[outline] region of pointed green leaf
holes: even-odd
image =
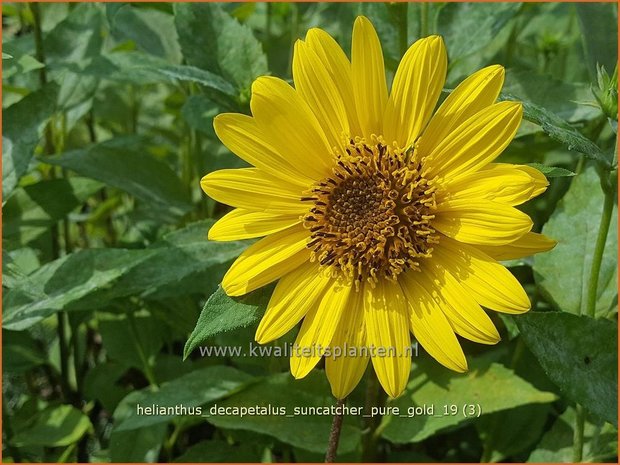
[[[165,423],[172,419],[192,415],[180,413],[172,413],[176,406],[190,408],[195,412],[195,408],[237,393],[255,381],[254,377],[232,367],[222,366],[210,366],[192,372],[161,385],[157,391],[147,389],[133,392],[121,401],[114,414],[115,418],[122,420],[114,430],[118,432],[133,430],[160,423]],[[166,408],[171,407],[170,414],[165,409],[166,413],[144,414],[144,409],[138,414],[138,407],[145,408],[162,407]],[[181,409],[176,409],[181,413]]]
[[[555,114],[540,106],[525,100],[520,96],[516,96],[506,93],[501,93],[499,99],[502,101],[515,101],[523,103],[523,118],[539,126],[548,136],[566,146],[568,150],[575,151],[583,154],[588,158],[598,161],[607,166],[610,164],[609,157],[603,153],[601,149],[593,142],[581,134],[564,120]]]
[[[221,76],[227,81],[236,83],[239,90],[248,89],[252,81],[258,76],[268,73],[267,61],[260,42],[256,39],[248,26],[240,24],[237,20],[224,11],[220,5],[212,3],[179,3],[174,5],[175,21],[180,44],[184,55],[189,64],[202,69]]]
[[[58,447],[67,446],[78,441],[88,430],[92,429],[91,423],[87,416],[77,409],[69,405],[60,405],[50,407],[40,412],[34,420],[32,426],[18,433],[12,438],[11,443],[16,446],[20,447],[27,446],[37,446]]]
[[[285,443],[314,452],[325,453],[333,415],[327,414],[303,414],[302,410],[296,413],[294,408],[309,407],[330,407],[337,402],[332,396],[324,372],[315,370],[302,380],[295,380],[290,373],[283,373],[271,376],[216,404],[219,408],[260,407],[267,409],[271,407],[273,413],[241,416],[232,414],[228,415],[206,408],[207,421],[220,428],[240,429],[252,431],[272,436]],[[361,432],[353,418],[345,418],[342,427],[338,453],[343,454],[350,452],[360,445]]]
[[[3,199],[6,201],[18,183],[20,179],[27,171],[35,149],[39,142],[43,127],[55,111],[57,94],[59,90],[57,84],[52,83],[39,90],[28,95],[24,98],[3,111],[2,160],[2,185]]]
[[[235,329],[249,326],[259,320],[266,308],[273,289],[269,286],[258,289],[251,293],[241,297],[229,297],[220,286],[205,304],[195,328],[185,344],[184,353],[184,358],[188,357],[198,346],[204,343],[214,335]]]
[[[534,354],[549,377],[561,390],[565,395],[575,402],[579,403],[596,416],[617,426],[617,398],[618,386],[617,369],[618,363],[617,350],[617,322],[604,319],[596,320],[586,316],[578,316],[563,312],[531,312],[515,317],[521,334],[529,348]]]
[[[107,141],[42,159],[42,161],[68,169],[90,178],[95,179],[125,191],[140,199],[150,203],[152,208],[159,209],[162,214],[167,214],[168,221],[175,221],[182,215],[191,209],[190,203],[187,192],[175,172],[171,170],[167,164],[148,153],[148,145],[144,139],[137,137],[129,136],[115,138]]]
[[[469,372],[462,374],[451,372],[433,360],[422,358],[414,366],[408,388],[402,396],[389,404],[398,406],[405,417],[389,416],[384,418],[383,437],[395,443],[419,442],[446,428],[462,424],[473,417],[462,414],[465,405],[474,405],[477,412],[482,415],[502,411],[529,404],[551,403],[557,398],[553,393],[540,391],[505,366],[492,362],[489,357],[470,360]],[[433,415],[422,415],[411,418],[407,417],[408,409],[414,406],[434,407]],[[446,406],[455,405],[457,409],[457,414],[444,415]]]

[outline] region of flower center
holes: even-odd
[[[387,145],[380,139],[376,139],[370,144],[358,139],[349,143],[345,154],[336,153],[337,164],[333,170],[333,175],[316,184],[308,195],[301,200],[313,202],[313,206],[304,217],[304,226],[311,231],[311,239],[307,245],[312,251],[312,260],[318,260],[321,265],[331,269],[334,276],[343,275],[356,280],[356,288],[364,279],[373,285],[381,278],[395,280],[399,274],[408,269],[419,269],[420,259],[430,257],[438,236],[430,224],[436,208],[435,195],[435,181],[424,178],[421,165],[413,150],[403,151]]]

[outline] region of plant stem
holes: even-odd
[[[137,351],[141,361],[143,365],[144,373],[152,388],[156,390],[158,389],[158,385],[151,366],[147,358],[139,338],[138,333],[137,327],[134,315],[133,310],[129,310],[126,315],[129,323],[129,327],[132,334],[132,338]]]
[[[325,463],[332,463],[335,459],[341,431],[343,419],[342,408],[345,403],[345,399],[341,399],[337,401],[337,406],[339,409],[340,413],[336,412],[333,419],[329,437],[328,446],[325,458]]]
[[[578,463],[582,461],[583,457],[583,451],[585,420],[585,413],[583,408],[580,404],[576,404],[576,413],[575,426],[573,440],[573,462]]]
[[[164,448],[166,456],[168,462],[173,462],[173,457],[174,447],[177,440],[179,436],[183,429],[183,420],[179,419],[174,426],[174,428],[168,439],[164,443]]]
[[[363,443],[362,458],[362,462],[377,462],[377,444],[379,437],[378,430],[383,416],[377,415],[372,417],[364,417]],[[373,407],[380,407],[384,405],[385,401],[385,397],[374,370],[370,370],[367,380],[364,409],[365,415],[369,415]]]
[[[44,50],[41,23],[41,16],[39,3],[34,2],[29,4],[33,18],[34,24],[35,53],[38,61],[44,65],[39,70],[39,76],[40,86],[44,87],[48,81],[46,70],[46,62]],[[60,257],[59,229],[56,223],[51,226],[51,251],[52,259],[56,259]],[[50,155],[55,152],[54,144],[53,129],[50,121],[46,125],[44,132],[45,137],[44,152],[45,155]],[[54,167],[50,168],[50,178],[54,179],[56,175]]]
[[[81,398],[82,388],[82,381],[83,365],[81,362],[79,355],[80,351],[79,350],[79,324],[72,324],[71,327],[71,336],[70,340],[73,353],[74,371],[75,372],[76,388],[78,399]],[[80,407],[77,404],[76,407]]]
[[[405,54],[408,48],[408,3],[406,2],[396,4],[398,7],[397,11],[398,13],[398,18],[397,18],[399,29],[399,50],[401,58]]]
[[[37,60],[41,63],[45,65],[45,58],[44,54],[42,33],[41,24],[41,16],[40,12],[39,3],[35,2],[29,4],[32,13],[34,24],[35,51]],[[39,77],[41,84],[47,83],[46,67],[42,66],[39,70]]]
[[[60,310],[57,314],[57,332],[59,343],[60,357],[61,383],[61,389],[63,396],[66,401],[71,401],[71,391],[69,381],[68,363],[69,349],[67,345],[67,341],[65,328],[66,320],[66,313]],[[39,70],[39,80],[42,87],[47,85],[46,62],[43,44],[40,9],[38,3],[35,2],[30,4],[31,11],[33,16],[34,24],[35,48],[38,61],[44,65]],[[60,237],[58,223],[51,226],[51,236],[52,242],[51,246],[52,258],[56,259],[60,257]],[[45,154],[49,155],[56,152],[52,125],[48,122],[45,129]],[[63,222],[65,241],[65,252],[70,253],[72,249],[69,234],[69,227],[66,217]],[[54,167],[52,167],[50,173],[51,177],[55,178],[56,176]]]
[[[613,211],[614,202],[616,189],[611,188],[606,190],[602,214],[599,227],[598,235],[596,240],[589,279],[587,295],[587,306],[586,311],[588,316],[595,318],[597,294],[600,270]]]
[[[69,352],[67,342],[65,324],[66,326],[66,313],[60,310],[57,314],[57,334],[59,342],[60,360],[60,368],[61,376],[60,380],[61,390],[64,400],[68,402],[72,401],[69,380],[68,360]]]
[[[423,38],[428,35],[428,2],[420,2],[420,37]]]
[[[587,293],[587,301],[586,314],[592,318],[596,318],[596,307],[599,276],[606,243],[613,212],[614,203],[617,192],[617,183],[615,179],[616,174],[613,174],[613,179],[607,179],[611,175],[606,171],[600,172],[601,179],[601,185],[605,194],[602,214],[594,250],[589,278]],[[585,412],[582,405],[576,404],[576,414],[573,445],[573,462],[581,462],[583,457],[585,418]],[[614,164],[617,156],[617,145],[614,154]]]

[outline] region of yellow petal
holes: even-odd
[[[214,224],[210,229],[208,233],[208,239],[218,241],[233,241],[265,236],[283,230],[301,222],[299,215],[279,215],[257,211],[252,211],[238,208],[225,215]]]
[[[293,60],[293,77],[296,89],[309,106],[316,117],[322,129],[326,135],[330,146],[341,148],[350,136],[349,127],[344,104],[341,96],[333,80],[316,53],[306,44],[299,39],[295,44]]]
[[[368,347],[374,348],[374,353],[371,352],[373,366],[380,383],[388,395],[392,397],[398,397],[406,387],[411,367],[411,355],[407,304],[398,283],[386,280],[381,278],[373,289],[368,283],[364,288],[364,316],[366,327]]]
[[[363,293],[353,291],[350,295],[330,345],[331,356],[327,357],[325,362],[326,372],[334,396],[338,399],[346,398],[359,382],[363,375],[367,366],[369,358],[366,343],[363,303]]]
[[[222,280],[222,286],[227,294],[231,296],[239,296],[270,283],[287,274],[309,260],[310,253],[306,246],[310,233],[300,224],[270,235],[253,244],[244,251],[232,265]]]
[[[480,70],[470,76],[457,86],[454,90],[444,101],[432,118],[421,139],[419,149],[420,153],[430,153],[434,147],[440,143],[451,132],[476,113],[494,103],[498,96],[503,84],[505,72],[503,66],[493,65]]]
[[[484,344],[496,344],[501,338],[495,326],[489,317],[476,301],[469,291],[463,287],[453,275],[440,266],[434,265],[429,265],[418,275],[418,280],[431,290],[440,307],[457,334],[472,341]]]
[[[546,178],[539,171],[527,166],[504,164],[490,164],[480,170],[463,176],[456,182],[449,184],[449,199],[468,200],[486,199],[513,206],[521,204],[543,193],[549,184]]]
[[[399,280],[404,294],[408,301],[409,307],[410,328],[416,339],[431,356],[448,368],[458,372],[467,372],[467,362],[462,349],[447,318],[433,297],[417,279],[421,273],[414,271],[403,274]]]
[[[308,211],[308,206],[301,201],[303,188],[274,177],[256,168],[244,168],[240,169],[228,169],[212,172],[202,178],[201,186],[205,193],[217,201],[234,207],[280,214],[301,215]]]
[[[531,305],[528,296],[519,282],[506,268],[476,248],[468,245],[456,242],[447,238],[441,238],[441,242],[433,252],[433,260],[456,278],[461,284],[474,298],[481,306],[500,312],[518,314],[529,310]]]
[[[269,143],[264,134],[258,127],[254,118],[241,114],[226,113],[218,115],[214,120],[214,128],[218,137],[227,148],[247,162],[274,176],[281,178],[289,183],[310,186],[314,181],[298,168],[299,164],[294,161],[302,154],[296,153],[293,158],[287,158],[282,155]]]
[[[467,198],[462,198],[454,200],[448,200],[438,205],[436,217],[432,222],[433,227],[444,234],[461,242],[484,245],[502,245],[514,241],[532,229],[532,222],[528,215],[510,206],[488,200],[475,200]]]
[[[306,42],[311,49],[315,52],[327,70],[339,93],[345,106],[346,112],[348,118],[351,135],[356,135],[361,136],[362,132],[359,123],[352,86],[351,64],[343,51],[336,41],[326,32],[318,28],[311,28],[306,35]]]
[[[356,107],[363,136],[369,141],[372,134],[381,135],[383,127],[383,118],[385,107],[388,97],[383,56],[380,42],[374,27],[366,17],[359,16],[354,23],[352,39],[352,82],[356,103]]]
[[[323,293],[333,279],[321,272],[318,263],[306,262],[293,271],[283,276],[276,286],[265,313],[257,329],[255,338],[258,343],[264,344],[280,337],[289,331],[294,326],[312,309],[318,306]]]
[[[504,101],[490,106],[475,114],[453,130],[428,153],[419,152],[422,157],[428,156],[424,163],[428,170],[427,177],[438,176],[448,182],[454,181],[470,172],[477,170],[494,160],[507,146],[512,140],[520,124],[522,116],[522,107],[520,103]]]
[[[529,232],[517,240],[508,244],[499,246],[479,246],[480,250],[495,260],[509,260],[516,259],[543,252],[553,249],[558,242],[539,233]]]
[[[281,154],[296,165],[300,171],[314,180],[320,180],[330,175],[333,161],[332,149],[316,118],[308,105],[295,90],[283,80],[273,77],[263,76],[255,80],[252,87],[251,109],[259,128],[275,149]]]
[[[407,50],[400,63],[395,75],[385,113],[383,131],[386,142],[390,144],[395,141],[399,147],[408,147],[417,139],[428,121],[434,109],[446,78],[447,60],[446,49],[440,36],[431,36],[417,41]]]
[[[346,308],[348,300],[352,290],[351,283],[345,284],[332,278],[331,283],[327,286],[319,304],[313,308],[306,314],[295,343],[295,348],[290,359],[291,372],[296,379],[305,377],[314,367],[330,344],[338,326],[342,315]]]

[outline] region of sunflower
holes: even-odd
[[[252,84],[251,115],[220,114],[213,123],[222,144],[254,167],[211,172],[200,181],[204,191],[217,201],[235,207],[210,229],[209,239],[223,241],[262,237],[239,256],[223,278],[222,287],[229,296],[240,296],[277,280],[277,284],[254,338],[263,345],[284,335],[303,319],[290,360],[291,373],[297,378],[305,377],[323,356],[333,394],[340,400],[348,395],[360,380],[370,360],[386,394],[396,398],[406,387],[411,367],[411,335],[441,364],[460,373],[467,370],[467,362],[456,335],[483,344],[496,344],[501,338],[484,308],[517,315],[530,309],[529,298],[518,281],[498,260],[514,259],[551,249],[556,242],[531,231],[532,219],[514,207],[544,192],[548,184],[543,174],[528,166],[492,163],[514,137],[523,116],[520,102],[495,102],[503,83],[504,69],[497,65],[481,69],[463,81],[433,113],[446,78],[447,56],[441,36],[432,36],[416,41],[403,56],[388,94],[381,44],[371,22],[358,16],[353,27],[351,62],[330,34],[315,28],[295,44],[292,72],[295,87],[276,77],[260,77]]]

